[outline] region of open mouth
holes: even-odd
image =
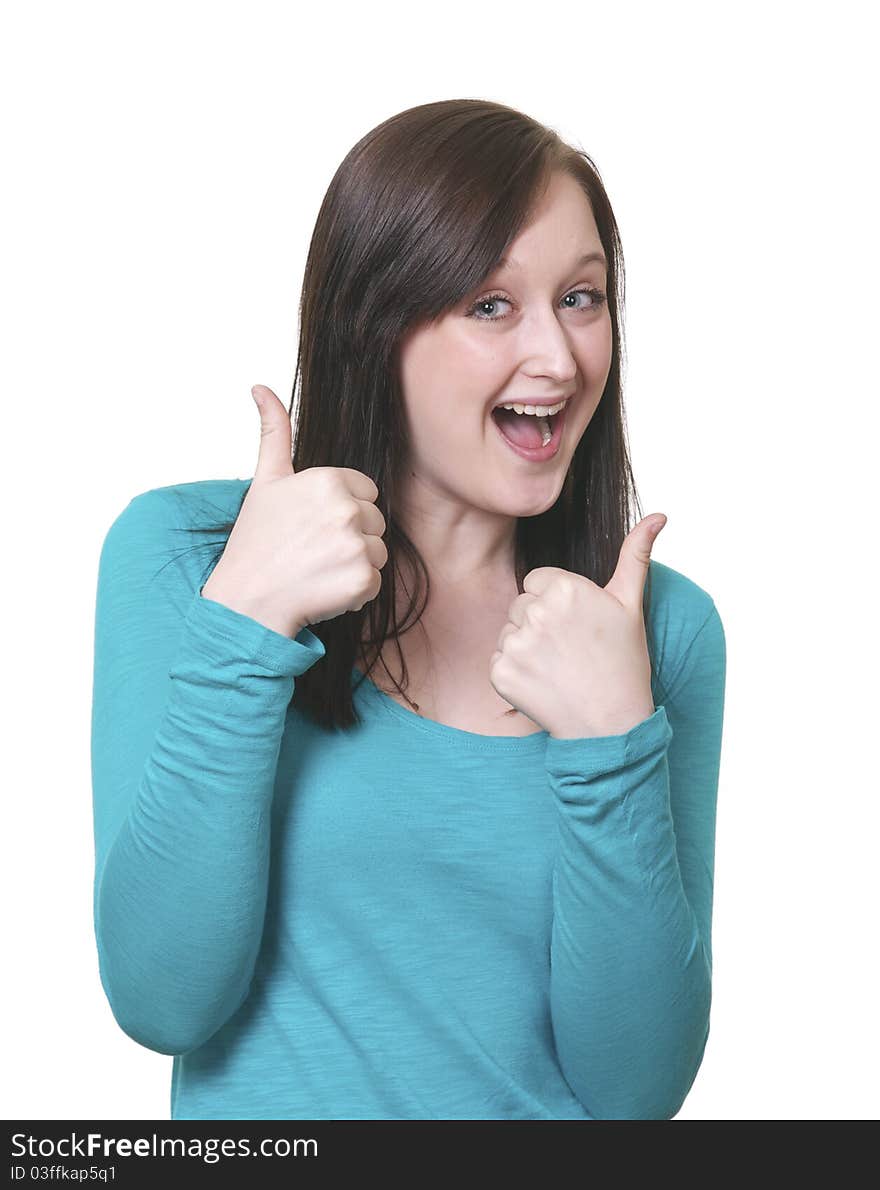
[[[558,412],[543,416],[539,416],[496,407],[491,411],[491,417],[503,441],[517,454],[532,461],[542,461],[552,458],[559,448],[568,407],[571,402],[569,398]]]

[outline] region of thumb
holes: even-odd
[[[261,434],[259,452],[254,478],[269,479],[282,478],[294,474],[292,459],[292,433],[290,417],[283,404],[270,388],[264,385],[254,385],[250,391],[260,413],[261,423]]]
[[[667,518],[662,514],[656,514],[643,519],[628,535],[621,548],[618,564],[612,577],[605,589],[615,596],[622,604],[641,607],[649,567],[652,547],[659,533],[666,526]]]

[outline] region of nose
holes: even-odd
[[[549,377],[561,388],[569,388],[577,374],[577,364],[566,333],[552,310],[533,314],[523,328],[523,350],[528,359],[528,365],[522,369],[531,374]]]

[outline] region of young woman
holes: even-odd
[[[172,1119],[666,1119],[676,1115],[696,1075],[709,1034],[714,840],[726,664],[723,626],[712,598],[690,578],[650,558],[662,513],[629,524],[634,490],[623,428],[621,380],[623,271],[619,232],[597,171],[587,156],[526,115],[490,101],[427,103],[389,119],[355,145],[336,173],[319,214],[305,272],[297,372],[302,388],[295,418],[269,389],[255,386],[263,431],[253,479],[183,483],[138,494],[110,526],[101,554],[97,596],[92,741],[96,854],[94,914],[101,979],[116,1021],[137,1043],[173,1056]]]

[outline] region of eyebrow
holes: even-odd
[[[607,268],[607,261],[603,253],[599,252],[593,252],[582,255],[578,260],[574,262],[573,269],[579,268],[587,264],[595,262],[599,262]],[[492,271],[498,271],[506,269],[520,267],[506,257],[502,256],[499,259],[495,267]]]

